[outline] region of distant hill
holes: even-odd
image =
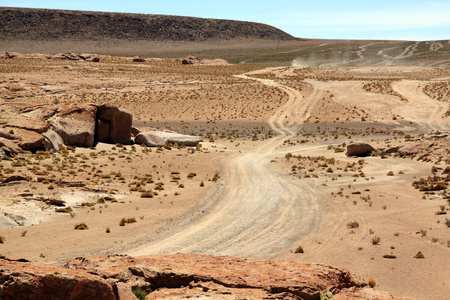
[[[112,39],[136,41],[182,41],[197,42],[214,40],[251,39],[276,40],[281,41],[294,40],[295,38],[283,31],[271,26],[259,23],[227,20],[176,16],[118,13],[36,9],[0,7],[0,35],[2,40],[11,41],[56,41],[60,40],[83,41],[101,41],[107,39]]]

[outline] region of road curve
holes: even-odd
[[[279,253],[296,246],[292,244],[302,236],[310,233],[319,227],[321,215],[313,184],[291,179],[276,172],[270,167],[270,160],[281,153],[277,153],[277,147],[281,146],[285,139],[295,135],[293,131],[283,123],[286,115],[293,112],[305,120],[308,116],[309,101],[313,100],[314,96],[304,96],[298,91],[270,80],[254,78],[248,73],[237,77],[256,80],[264,84],[279,88],[288,94],[289,100],[267,121],[276,134],[274,138],[266,140],[261,146],[252,152],[237,154],[230,159],[223,161],[224,169],[222,177],[217,186],[211,189],[203,207],[173,222],[160,231],[138,239],[121,252],[133,255],[164,254],[180,252],[216,255],[231,255],[245,257],[275,258]]]

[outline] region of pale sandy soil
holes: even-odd
[[[28,182],[0,186],[2,212],[33,211],[37,216],[23,215],[37,224],[32,226],[3,227],[0,232],[6,239],[0,246],[0,253],[9,256],[19,256],[38,261],[59,262],[76,256],[103,253],[125,253],[133,255],[184,252],[266,258],[323,263],[347,268],[364,278],[374,277],[381,288],[399,296],[408,296],[418,299],[435,299],[450,292],[449,271],[450,231],[444,223],[448,215],[435,215],[443,204],[448,212],[448,204],[439,193],[426,196],[411,186],[412,181],[429,176],[433,165],[445,168],[446,162],[426,162],[390,156],[385,159],[378,157],[350,158],[329,148],[366,140],[378,148],[405,144],[405,134],[415,135],[432,130],[449,128],[448,103],[427,96],[420,88],[449,76],[449,69],[406,67],[297,68],[289,67],[262,69],[254,66],[209,67],[181,66],[171,61],[154,60],[143,64],[134,64],[125,59],[107,57],[103,63],[36,61],[30,63],[9,61],[0,75],[1,96],[4,101],[43,102],[110,102],[132,111],[138,127],[166,127],[205,136],[202,149],[193,153],[186,149],[147,153],[139,146],[122,148],[100,143],[95,150],[78,148],[65,157],[59,152],[44,162],[32,157],[24,157],[25,166],[12,167],[13,161],[1,161],[3,177],[6,169],[13,169],[13,174],[28,174],[36,178],[32,165],[46,170],[45,162],[56,167],[45,176],[70,181],[88,182],[91,189],[116,192],[117,203],[96,204],[93,209],[76,205],[102,197],[80,188],[55,186],[53,191],[43,182]],[[32,193],[34,197],[58,197],[71,202],[75,215],[53,213],[54,209],[37,201],[27,201],[17,193]],[[140,198],[140,192],[129,192],[129,183],[143,180],[146,174],[152,174],[155,181],[142,187],[154,190],[157,181],[164,181],[165,189],[152,199]],[[387,93],[368,91],[363,84],[388,80]],[[24,91],[12,92],[6,88],[12,83],[24,86]],[[122,217],[137,219],[136,223],[118,226]],[[90,230],[73,230],[74,225],[85,222]],[[182,179],[178,183],[170,181],[175,170]],[[306,250],[303,254],[290,253],[300,245]],[[98,158],[80,159],[92,152],[98,153]],[[359,228],[349,229],[347,223],[358,221]],[[94,176],[98,168],[111,177]],[[381,238],[379,245],[372,245],[371,241],[376,235]],[[426,259],[413,259],[421,250]],[[216,172],[221,176],[217,182],[210,181]],[[57,168],[67,160],[68,170]],[[185,178],[191,171],[198,174],[192,179]],[[396,255],[396,259],[382,258],[387,254]],[[125,180],[114,179],[119,171]],[[70,157],[78,158],[70,167]],[[208,142],[211,135],[216,140],[212,143]],[[386,176],[392,170],[395,176]],[[35,208],[22,208],[26,204]]]

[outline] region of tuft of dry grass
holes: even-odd
[[[369,278],[368,281],[369,286],[372,288],[376,287],[377,283],[376,279],[372,278]]]

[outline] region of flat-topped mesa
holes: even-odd
[[[125,110],[108,104],[97,105],[91,104],[80,104],[76,105],[64,104],[59,106],[51,105],[31,105],[20,103],[5,103],[0,106],[5,109],[0,114],[0,149],[8,154],[26,151],[45,150],[58,151],[61,144],[72,145],[83,147],[92,147],[98,142],[131,144],[131,137],[132,115]]]
[[[318,264],[283,261],[274,261],[262,259],[249,259],[191,254],[177,254],[134,257],[123,255],[107,255],[95,257],[79,258],[70,261],[63,267],[11,259],[0,259],[0,275],[2,279],[0,286],[0,298],[29,299],[65,299],[69,294],[71,299],[135,299],[133,292],[139,290],[141,294],[157,299],[165,298],[178,299],[191,297],[195,298],[234,299],[320,299],[321,295],[333,293],[334,299],[395,299],[388,293],[374,290],[354,274],[346,270]]]
[[[4,41],[19,41],[23,40],[42,41],[60,41],[64,40],[79,41],[106,41],[110,40],[133,41],[188,41],[197,42],[211,40],[251,39],[274,40],[294,40],[294,37],[279,29],[269,25],[253,22],[176,16],[141,14],[96,12],[42,9],[20,8],[0,7],[0,35]]]

